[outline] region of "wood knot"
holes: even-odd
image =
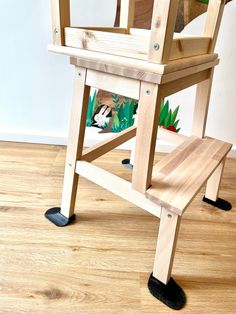
[[[65,298],[68,296],[60,290],[56,288],[51,288],[53,289],[48,289],[41,291],[37,291],[37,294],[43,295],[45,297],[50,300],[53,300]]]
[[[159,15],[156,19],[155,24],[155,28],[159,28],[161,24],[161,18]]]

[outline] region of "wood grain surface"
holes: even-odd
[[[222,141],[207,137],[201,139],[195,136],[191,136],[173,151],[153,167],[153,175],[151,187],[147,190],[146,195],[151,200],[180,215],[184,212],[201,187],[214,172],[231,149],[232,145]]]
[[[79,194],[76,207],[77,218],[76,223],[63,229],[57,228],[44,218],[45,209],[60,205],[65,161],[65,147],[0,142],[0,305],[0,314],[17,314],[28,313],[33,314],[118,314],[164,314],[173,312],[150,295],[147,288],[147,281],[153,266],[159,221],[149,214],[82,178],[79,185]],[[236,159],[227,158],[220,196],[231,202],[233,206],[232,212],[223,212],[201,202],[204,191],[200,192],[183,217],[181,224],[173,271],[173,276],[184,289],[188,298],[187,305],[180,313],[187,314],[211,313],[218,314],[233,314],[236,307],[236,210]],[[95,164],[115,173],[126,179],[131,179],[131,170],[122,167],[121,160],[130,156],[128,152],[116,150],[97,160]],[[160,154],[156,158],[163,158]]]
[[[175,29],[176,32],[181,32],[185,26],[198,16],[204,13],[207,9],[207,5],[196,0],[179,0],[179,5],[177,19]],[[134,19],[134,27],[150,29],[152,16],[153,4],[154,0],[136,0],[136,3]],[[120,0],[118,0],[116,20],[114,25],[119,26],[120,4]],[[227,0],[226,3],[230,2],[232,0]]]

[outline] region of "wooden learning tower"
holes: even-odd
[[[228,210],[232,207],[227,201],[218,198],[219,187],[226,157],[231,148],[231,144],[205,136],[205,132],[214,68],[219,62],[218,55],[214,53],[216,41],[225,4],[225,0],[210,0],[203,34],[199,36],[175,35],[174,31],[178,7],[178,0],[154,0],[152,23],[151,30],[138,29],[132,28],[135,8],[135,0],[121,0],[120,27],[113,28],[101,27],[72,27],[70,21],[70,0],[52,0],[53,45],[49,45],[49,51],[70,56],[70,63],[75,66],[73,97],[61,207],[49,209],[44,216],[58,226],[65,226],[75,219],[74,211],[79,175],[86,178],[160,218],[160,224],[153,272],[148,282],[148,288],[154,296],[173,309],[179,309],[184,306],[186,297],[182,289],[171,277],[171,273],[181,219],[185,211],[202,186],[206,183],[206,192],[203,201],[221,209]],[[137,125],[119,133],[91,148],[83,150],[88,100],[90,92],[90,86],[139,100],[138,119]],[[158,127],[161,99],[195,84],[197,84],[196,98],[191,136],[187,137]],[[117,176],[95,166],[91,162],[133,137],[136,137],[135,156],[131,183]],[[153,167],[155,147],[157,137],[176,145],[178,147],[165,156]]]

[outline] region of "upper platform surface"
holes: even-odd
[[[107,53],[91,51],[85,49],[73,48],[65,46],[52,45],[48,45],[48,51],[56,53],[66,55],[71,57],[71,63],[75,65],[99,71],[132,78],[146,81],[150,81],[158,84],[173,80],[212,68],[219,63],[218,54],[205,54],[171,61],[167,64],[159,64],[151,63],[147,61],[123,56],[119,56]]]

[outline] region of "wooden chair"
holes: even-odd
[[[79,174],[160,218],[160,224],[153,273],[150,277],[148,286],[152,294],[170,307],[180,309],[185,303],[185,294],[171,277],[171,272],[181,219],[185,211],[201,187],[207,182],[206,192],[204,200],[214,206],[224,209],[230,209],[230,204],[218,198],[219,187],[226,157],[231,148],[231,144],[205,136],[205,129],[214,68],[219,62],[218,55],[214,54],[214,50],[225,2],[221,0],[210,0],[204,32],[201,36],[174,35],[174,30],[178,6],[178,0],[154,0],[151,30],[132,29],[135,6],[135,0],[121,0],[121,9],[120,26],[116,28],[108,28],[72,27],[70,23],[70,13],[69,0],[52,0],[53,45],[49,45],[49,51],[70,56],[70,61],[75,67],[74,89],[61,207],[50,209],[46,212],[46,217],[58,226],[65,226],[75,219],[74,210]],[[91,86],[139,100],[138,124],[83,152],[83,147],[88,99]],[[165,97],[184,89],[197,83],[197,88],[192,133],[189,137],[163,129],[158,129],[158,119],[161,100]],[[89,163],[135,136],[136,140],[135,159],[131,183]],[[159,138],[176,144],[177,148],[153,167],[154,156],[157,133]]]

